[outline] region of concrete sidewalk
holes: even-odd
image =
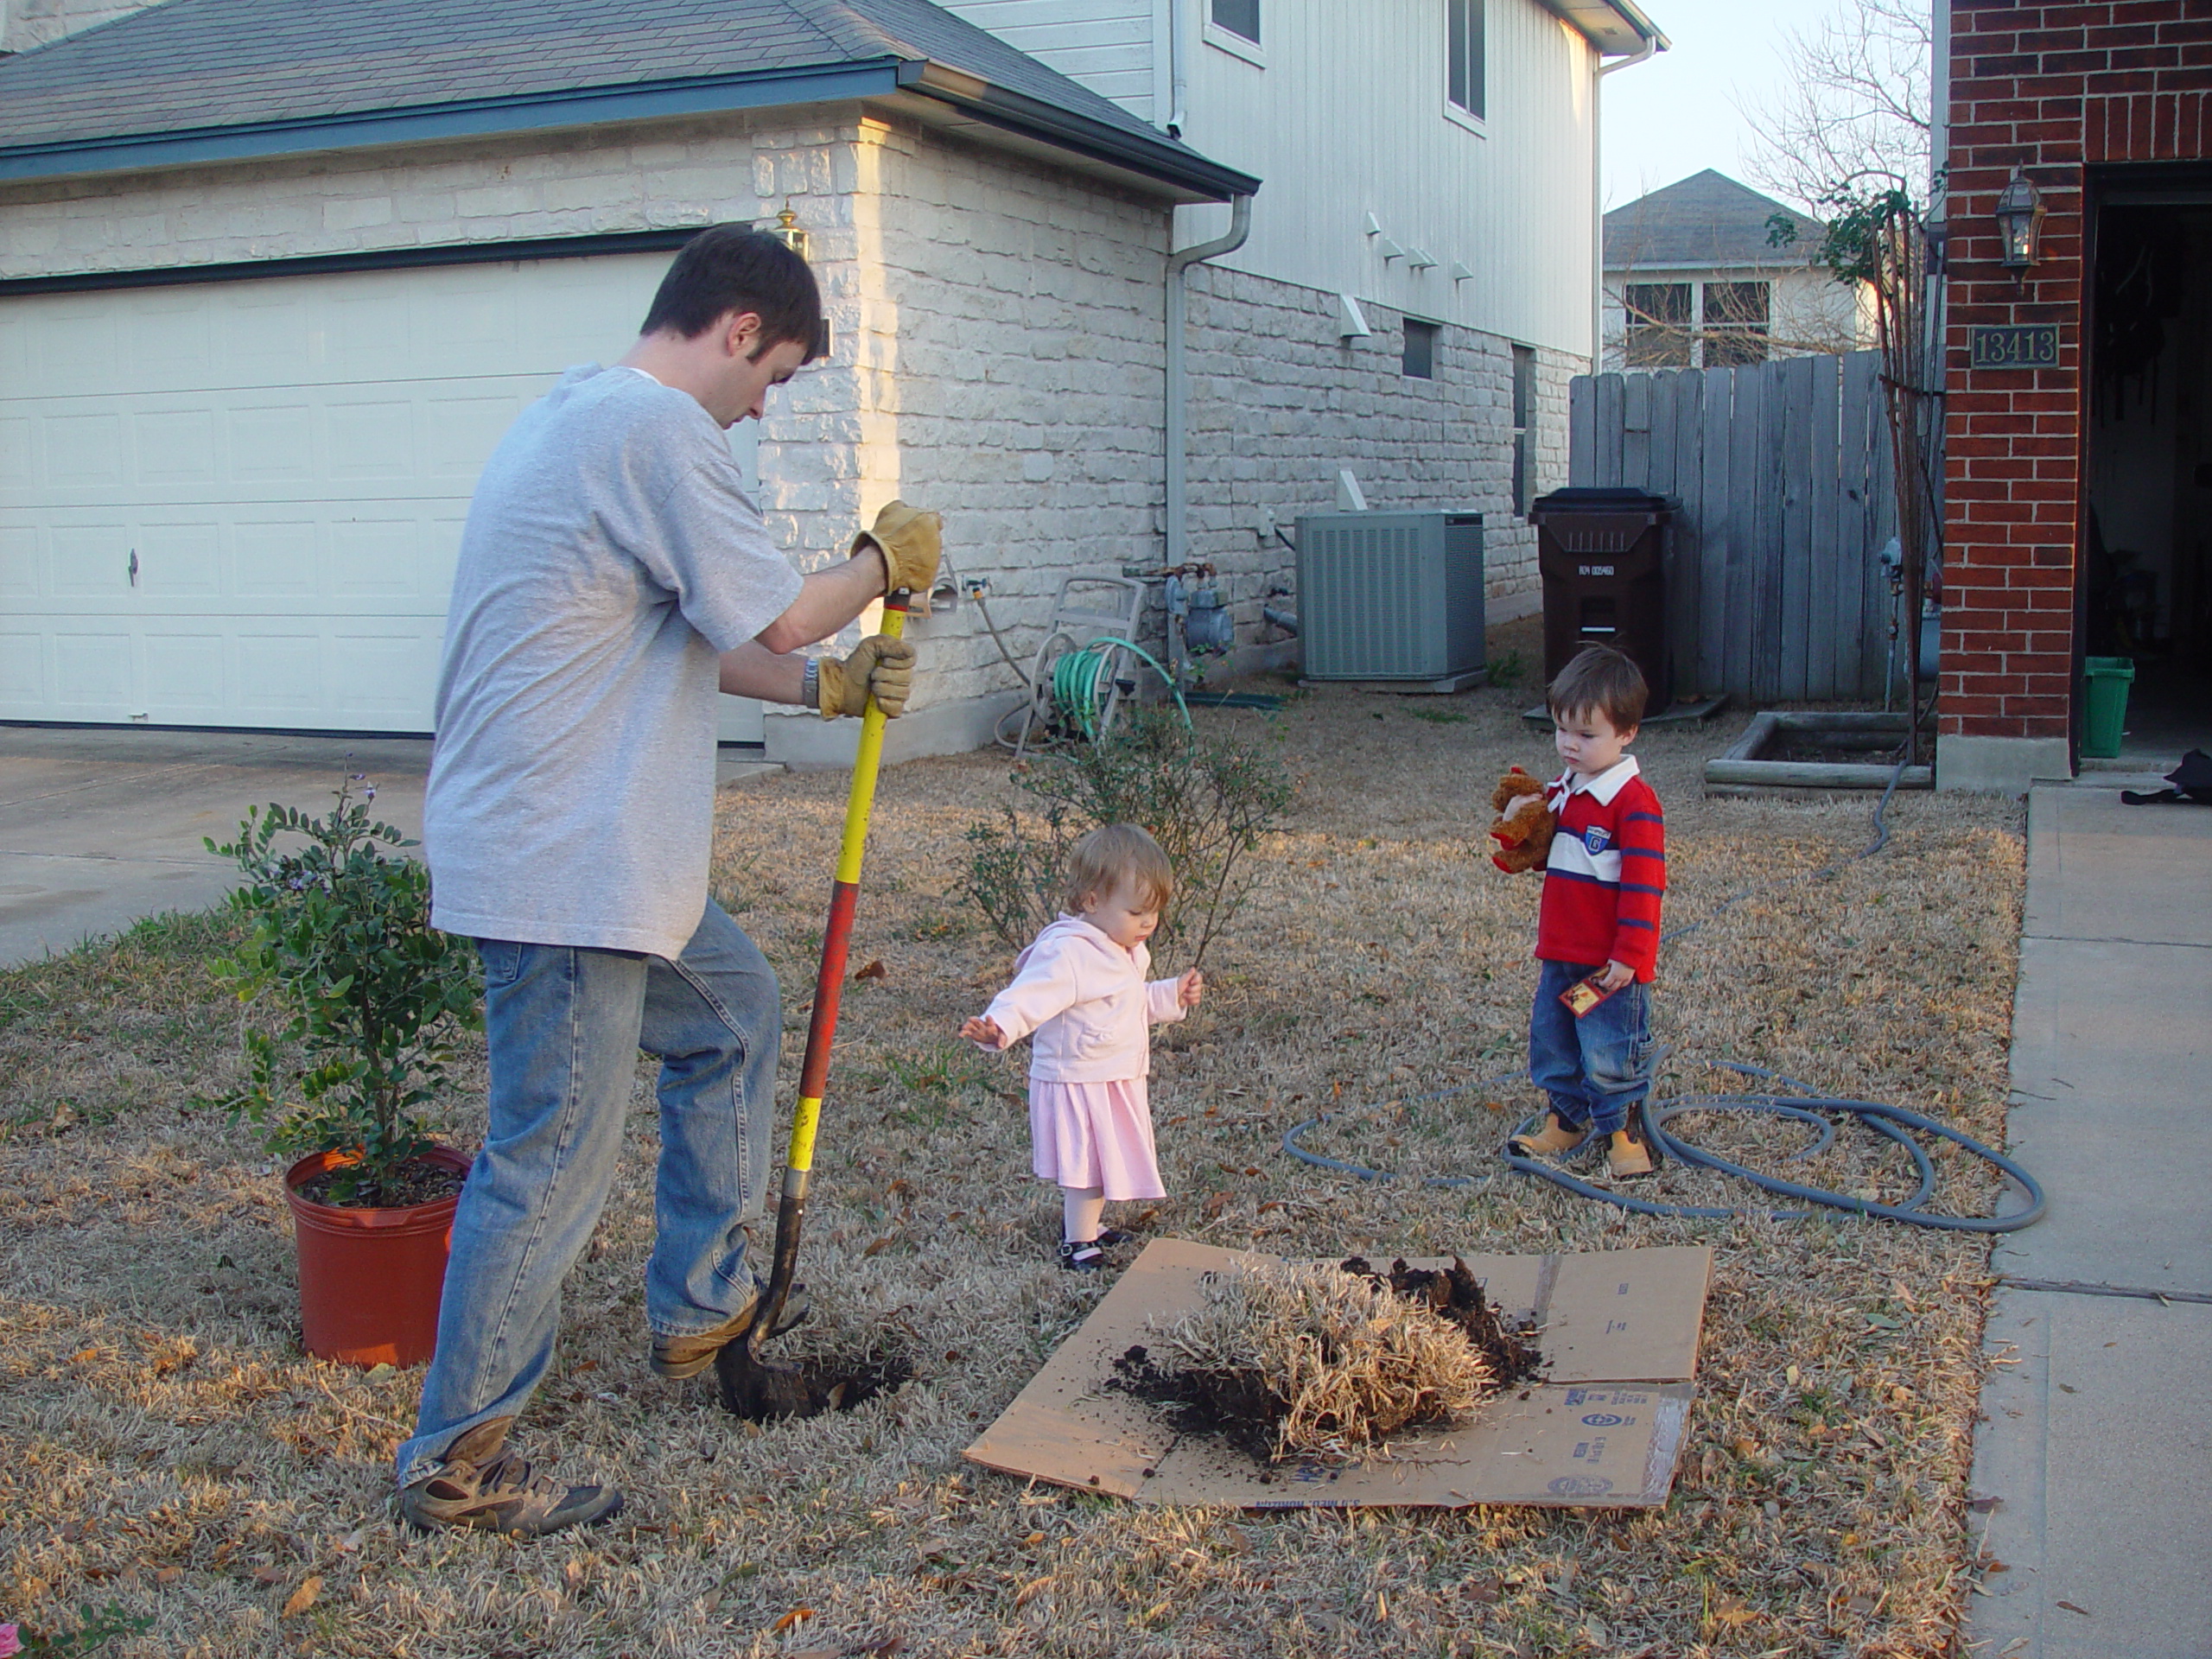
[[[1968,1518],[1993,1566],[1969,1604],[1967,1651],[1980,1659],[2212,1659],[2212,1419],[2202,1409],[2202,1381],[2212,1363],[2212,808],[2122,805],[2116,789],[2040,785],[2030,795],[2029,882],[2013,1030],[2009,1149],[2046,1185],[2051,1207],[2041,1224],[1999,1241],[1986,1348],[2001,1363],[1984,1387],[1972,1488],[1986,1507]]]
[[[365,772],[378,788],[372,812],[411,836],[420,835],[422,800],[430,747],[427,740],[322,738],[156,731],[0,728],[0,967],[35,959],[166,911],[206,909],[238,883],[235,867],[205,852],[202,836],[229,841],[249,807],[278,802],[317,813],[327,810],[344,772]]]
[[[373,815],[417,838],[431,746],[428,740],[0,726],[0,967],[16,965],[125,928],[148,915],[211,907],[238,883],[235,867],[205,852],[201,839],[230,840],[250,807],[277,802],[317,813],[327,810],[344,772],[365,772],[378,789]],[[742,750],[724,749],[716,771],[723,786],[785,770]]]

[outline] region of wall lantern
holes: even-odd
[[[2037,264],[2037,244],[2045,213],[2038,192],[2019,167],[2015,166],[2010,181],[1995,204],[1994,215],[1999,224],[2002,245],[2001,264],[2007,269],[2020,273]]]
[[[787,203],[777,216],[777,224],[766,232],[781,242],[803,260],[808,257],[809,232],[797,224],[796,214]]]

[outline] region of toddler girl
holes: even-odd
[[[1100,1224],[1106,1202],[1165,1197],[1155,1158],[1147,1089],[1149,1024],[1179,1020],[1203,996],[1199,972],[1146,982],[1148,938],[1174,886],[1165,852],[1144,829],[1124,823],[1101,827],[1079,840],[1071,855],[1064,893],[1065,908],[1017,958],[1015,978],[981,1016],[962,1025],[962,1037],[997,1051],[1034,1032],[1030,1077],[1030,1112],[1035,1174],[1060,1185],[1065,1198],[1061,1266],[1093,1272],[1103,1265],[1103,1249],[1128,1236]]]

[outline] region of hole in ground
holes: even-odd
[[[898,1356],[872,1355],[857,1359],[825,1357],[787,1362],[767,1358],[755,1363],[742,1341],[731,1343],[718,1354],[715,1365],[721,1403],[727,1411],[749,1421],[764,1421],[852,1410],[881,1395],[894,1392],[913,1376],[912,1363]]]

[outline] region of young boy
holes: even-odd
[[[1508,1146],[1522,1155],[1560,1156],[1603,1137],[1611,1173],[1617,1180],[1649,1175],[1656,1166],[1639,1110],[1650,1086],[1651,1059],[1646,988],[1654,977],[1665,874],[1663,823],[1660,802],[1625,750],[1637,736],[1647,699],[1646,683],[1632,660],[1612,648],[1594,646],[1580,652],[1547,690],[1557,751],[1567,768],[1541,797],[1557,819],[1542,889],[1536,956],[1541,965],[1529,1024],[1530,1078],[1549,1096],[1550,1111],[1541,1133],[1514,1136]],[[1562,995],[1592,976],[1604,997],[1579,1015],[1560,1000]]]

